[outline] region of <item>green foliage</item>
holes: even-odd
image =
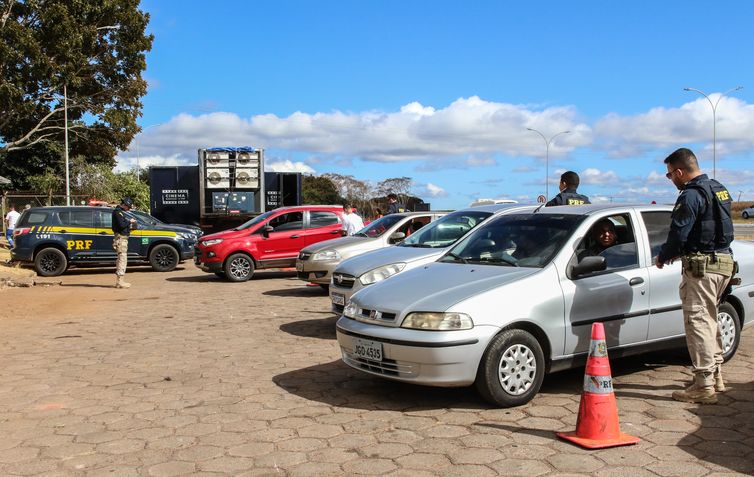
[[[2,0],[0,7],[0,163],[13,163],[4,171],[16,184],[19,179],[41,174],[48,166],[58,171],[62,160],[64,120],[62,95],[63,87],[67,87],[70,148],[71,157],[84,155],[93,163],[103,163],[113,166],[116,150],[125,150],[138,130],[137,119],[141,113],[142,101],[147,86],[142,74],[146,67],[145,53],[151,49],[153,37],[144,33],[150,16],[139,10],[139,0],[84,1],[80,0]],[[47,153],[52,149],[59,149],[61,154],[56,156]]]
[[[322,176],[314,176],[304,175],[302,179],[302,188],[303,204],[313,205],[326,204],[335,204],[342,203],[342,199],[339,195],[335,185],[330,179]]]

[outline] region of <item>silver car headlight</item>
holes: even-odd
[[[376,268],[360,276],[359,281],[364,285],[369,285],[379,281],[381,281],[403,270],[407,264],[404,263],[395,263]]]
[[[205,246],[210,246],[218,244],[224,241],[222,240],[224,239],[210,239],[212,240],[208,240],[202,241],[202,245]]]
[[[464,313],[448,312],[417,312],[415,313],[410,313],[404,320],[401,327],[414,329],[443,331],[456,330],[464,330],[473,328],[473,322],[470,316]]]
[[[312,261],[321,261],[338,260],[340,259],[340,255],[338,251],[330,249],[331,250],[325,250],[315,253],[312,257]]]
[[[359,312],[360,311],[358,306],[351,301],[349,301],[344,308],[343,315],[347,317],[348,318],[355,319]]]

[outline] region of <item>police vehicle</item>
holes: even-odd
[[[113,209],[108,207],[61,206],[26,209],[20,216],[14,232],[14,246],[11,250],[11,260],[32,263],[39,276],[56,276],[62,274],[70,265],[91,264],[115,264],[116,254],[113,248],[112,215]],[[164,272],[173,270],[182,261],[192,259],[197,238],[195,234],[188,230],[182,231],[169,226],[153,225],[144,226],[145,222],[139,222],[139,227],[132,231],[129,239],[128,256],[129,263],[148,262],[154,270]]]

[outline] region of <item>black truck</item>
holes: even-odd
[[[199,225],[205,233],[223,230],[236,226],[255,216],[278,207],[301,205],[302,196],[301,192],[302,180],[300,173],[264,172],[264,150],[250,147],[218,147],[198,150],[198,164],[194,166],[151,166],[150,171],[150,206],[152,215],[165,222]]]

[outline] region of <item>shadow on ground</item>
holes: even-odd
[[[336,339],[335,324],[338,318],[328,312],[321,312],[331,316],[318,319],[307,320],[285,323],[279,327],[280,330],[295,336],[324,339]]]
[[[420,408],[431,409],[450,407],[477,409],[495,407],[488,404],[478,395],[473,387],[450,388],[430,387],[397,382],[359,372],[338,360],[287,372],[276,376],[272,379],[278,386],[295,395],[330,405],[350,407],[361,409],[383,409],[402,410]],[[612,363],[613,376],[623,376],[656,367],[685,364],[684,355],[666,352],[661,356],[650,354],[620,359]],[[582,392],[584,367],[569,370],[547,375],[538,396],[559,395],[579,396]],[[292,334],[326,339],[334,336],[334,316],[332,319],[310,320],[282,325],[280,329]],[[680,389],[680,386],[655,386],[639,384],[626,384],[616,389],[616,396],[655,400],[670,399],[669,390]]]
[[[293,286],[286,288],[274,290],[269,290],[262,293],[262,294],[267,296],[288,297],[304,297],[327,296],[329,292],[318,286],[303,286]]]

